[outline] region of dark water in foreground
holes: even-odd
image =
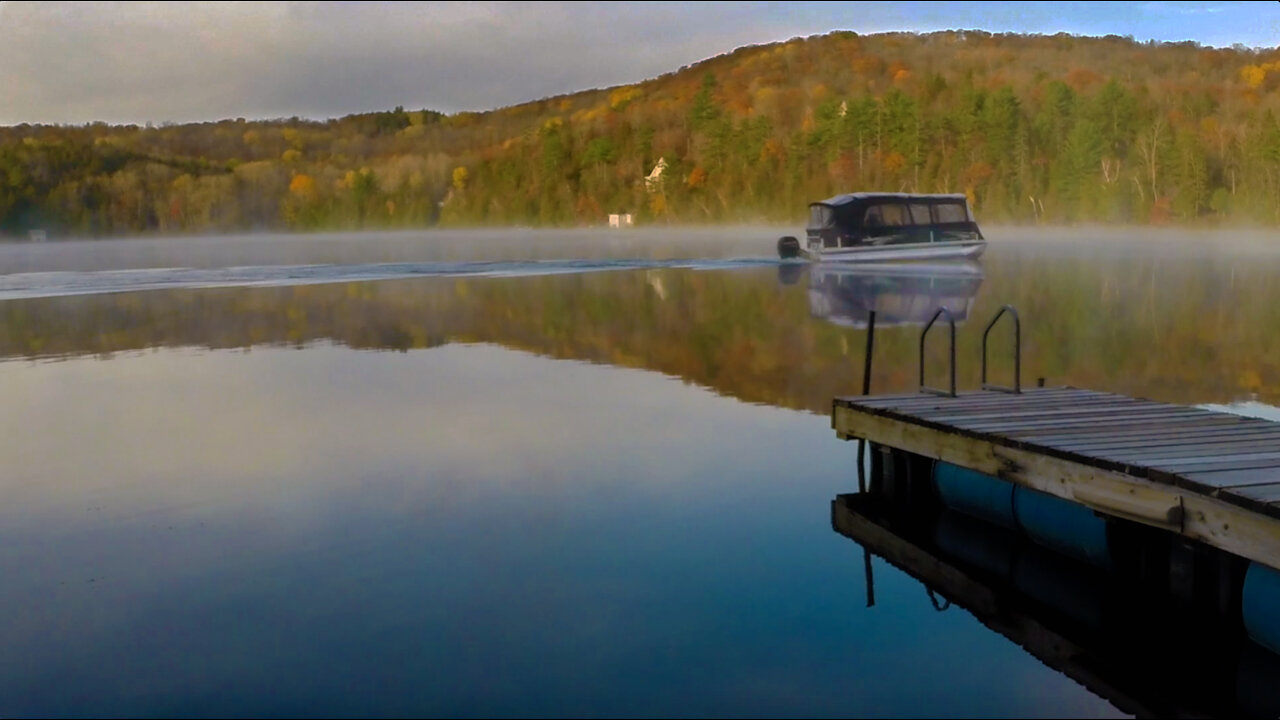
[[[938,612],[921,584],[876,559],[875,606],[867,609],[861,548],[831,530],[830,500],[856,487],[854,447],[833,437],[827,412],[832,394],[856,392],[861,383],[862,307],[879,308],[874,390],[912,389],[919,320],[944,303],[959,315],[960,386],[976,384],[980,329],[999,305],[1012,302],[1023,315],[1024,376],[1178,402],[1240,404],[1265,411],[1279,400],[1280,244],[1076,237],[998,239],[980,265],[911,276],[881,273],[831,277],[770,261],[773,233],[703,234],[567,238],[530,248],[524,235],[280,239],[189,240],[190,263],[155,244],[0,246],[0,446],[5,464],[0,497],[0,715],[384,715],[1109,716],[1120,711],[956,608]],[[931,378],[941,378],[943,342],[932,347]],[[214,283],[188,273],[222,273]]]

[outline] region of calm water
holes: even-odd
[[[1005,302],[1022,313],[1024,378],[1267,413],[1280,397],[1280,237],[1063,231],[1037,236],[1000,230],[981,264],[912,275],[875,273],[835,276],[773,262],[771,229],[652,232],[506,232],[299,237],[247,237],[0,245],[0,446],[6,466],[0,484],[0,715],[394,715],[1113,716],[1121,711],[955,608],[938,613],[921,583],[875,559],[875,606],[867,608],[862,548],[831,530],[830,500],[856,487],[854,447],[833,437],[827,413],[832,396],[860,389],[865,307],[878,308],[874,391],[913,389],[919,322],[941,303],[957,314],[960,386],[976,385],[981,326]],[[1006,327],[993,334],[994,373],[1007,379]],[[930,380],[942,382],[945,335],[930,345]]]

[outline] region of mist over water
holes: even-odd
[[[148,268],[186,268],[205,269],[283,265],[364,265],[394,263],[510,262],[621,259],[721,259],[731,257],[776,257],[774,246],[778,235],[795,233],[784,228],[726,226],[693,228],[561,229],[497,229],[305,234],[259,234],[161,237],[0,243],[0,273],[118,270]]]
[[[731,226],[683,228],[472,230],[420,232],[194,236],[0,243],[0,300],[158,289],[293,285],[420,277],[479,276],[513,276],[664,268],[729,269],[780,264],[774,246],[779,236],[804,232],[790,227]],[[1091,258],[1280,257],[1280,233],[1266,230],[1198,230],[1100,227],[1066,228],[997,227],[986,230],[987,238],[1004,252],[1030,252],[1048,258]]]
[[[76,272],[67,271],[18,273],[0,276],[0,300],[167,289],[285,286],[434,277],[514,277],[635,270],[678,269],[705,270],[724,270],[778,265],[784,263],[766,258],[744,259],[678,259],[650,260],[632,259],[437,262],[334,265],[303,265],[249,266],[207,269],[183,268],[162,268]]]
[[[598,259],[684,259],[742,257],[776,257],[775,242],[783,235],[803,236],[803,227],[797,226],[720,226],[559,229],[492,229],[290,234],[246,234],[98,239],[57,239],[41,243],[22,241],[0,242],[0,273],[116,270],[150,268],[216,268],[277,265],[413,263]],[[1183,253],[1280,254],[1280,233],[1272,229],[1197,229],[1105,226],[1047,227],[983,226],[984,235],[993,243],[1027,243],[1039,251],[1078,253]]]
[[[0,300],[8,299],[161,289],[312,284],[416,277],[481,276],[514,276],[666,268],[723,269],[777,263],[769,228],[706,228],[687,230],[528,230],[280,235],[244,235],[0,243]]]

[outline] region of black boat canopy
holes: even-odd
[[[967,196],[961,193],[943,194],[880,193],[872,193],[861,192],[838,195],[814,204],[819,204],[831,206],[837,206],[860,201],[938,201],[963,202],[967,204]]]
[[[874,216],[884,224],[895,225],[920,225],[974,222],[966,195],[958,193],[948,194],[872,193],[862,192],[838,195],[828,199],[810,204],[809,229],[840,227],[851,229],[860,228],[864,223],[864,216]],[[922,207],[924,218],[917,220],[906,218],[906,206]],[[891,221],[890,216],[896,217],[902,214],[902,220]],[[945,210],[928,211],[929,206]],[[913,211],[913,215],[921,214]]]

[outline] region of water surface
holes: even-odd
[[[1174,401],[1267,411],[1280,397],[1280,348],[1268,331],[1280,310],[1280,245],[1219,234],[1204,240],[1061,231],[1042,237],[1001,230],[979,266],[918,277],[882,272],[832,280],[770,258],[775,230],[635,234],[515,232],[121,241],[0,246],[0,361],[3,544],[0,553],[0,712],[10,715],[398,715],[1111,716],[1121,711],[954,608],[938,613],[920,583],[874,560],[876,604],[868,609],[861,548],[831,530],[830,499],[856,487],[854,448],[830,432],[830,397],[860,389],[865,306],[878,307],[873,390],[913,389],[919,324],[938,303],[957,313],[961,387],[976,385],[980,329],[1000,305],[1013,303],[1023,316],[1023,376]],[[930,380],[944,375],[944,336],[929,345]],[[991,370],[1005,380],[1011,365],[999,350]],[[1010,342],[996,330],[993,352]]]

